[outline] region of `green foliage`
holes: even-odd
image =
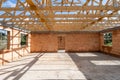
[[[112,46],[112,33],[105,33],[104,36],[104,44],[107,46]]]
[[[27,35],[23,34],[21,34],[21,45],[27,45]]]
[[[5,30],[1,30],[0,28],[0,50],[6,49],[7,47],[7,31]]]

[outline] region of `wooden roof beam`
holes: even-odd
[[[34,4],[32,0],[26,0],[29,5],[30,5],[30,9],[35,11],[36,15],[40,18],[42,22],[45,22],[45,24],[48,30],[50,30],[50,28],[47,24],[46,19],[45,19],[41,16],[44,15],[45,14],[40,13],[40,9]],[[41,14],[42,14],[42,15],[41,15]]]
[[[120,7],[108,6],[86,6],[82,7],[78,6],[69,6],[71,7],[65,6],[53,6],[52,9],[54,11],[62,11],[60,10],[65,11],[70,11],[83,10],[120,10]],[[32,9],[31,10],[37,11],[42,10],[40,11],[45,10],[51,10],[50,7],[47,6],[43,8],[37,8],[34,6],[32,7],[31,5],[31,8],[26,9],[24,10],[28,10]],[[19,11],[25,11],[23,10],[25,9],[23,9],[17,8],[0,8],[0,11],[14,11],[12,10]],[[37,14],[38,14],[38,13],[37,12]]]
[[[84,17],[89,18],[93,18],[106,17],[110,17],[112,16],[108,14],[101,15],[99,14],[93,15],[95,14],[90,14],[86,15],[82,14],[77,15],[75,14],[57,14],[53,16],[55,17],[54,18],[84,18]],[[23,19],[28,18],[38,18],[38,16],[34,15],[31,16],[33,17],[25,15],[24,16],[20,15],[16,15],[18,16],[14,16],[14,18],[25,18]],[[11,16],[1,15],[0,14],[0,18],[11,18]],[[53,18],[52,16],[47,16],[47,18]],[[115,17],[115,15],[114,15],[111,17]]]

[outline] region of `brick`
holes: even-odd
[[[99,33],[72,33],[68,34],[61,34],[63,35],[64,35],[65,39],[65,50],[68,51],[99,51],[99,44],[100,46],[99,42],[100,44],[99,39]],[[60,34],[56,34],[52,33],[54,34],[46,33],[32,33],[31,36],[31,52],[44,52],[42,51],[51,52],[56,52],[58,49],[58,37]]]
[[[100,43],[100,48],[102,52],[105,52],[109,54],[113,54],[120,55],[120,30],[116,30],[112,31],[109,32],[112,32],[112,46],[110,50],[109,47],[103,48],[102,47],[104,44],[103,34],[101,33],[100,37],[100,41],[101,45]]]
[[[23,54],[28,54],[30,52],[30,48],[28,47],[30,47],[30,43],[28,43],[28,46],[24,47],[26,49],[23,50],[23,47],[20,46],[20,42],[21,40],[20,35],[21,37],[21,31],[14,29],[8,28],[3,29],[6,30],[10,32],[9,34],[9,38],[11,39],[8,39],[9,49],[5,50],[1,50],[2,53],[0,55],[4,55],[4,59],[3,57],[0,58],[4,60],[3,64],[4,62],[4,64],[8,62],[5,62],[5,61],[12,62],[10,61],[17,60],[20,56],[21,58]],[[28,34],[28,39],[29,37],[28,42],[30,42],[30,34]],[[2,61],[0,59],[0,65]],[[3,28],[1,25],[0,28]],[[22,33],[24,33],[23,31]]]

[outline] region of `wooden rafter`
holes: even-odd
[[[27,1],[18,0],[15,2],[16,6],[12,7],[10,7],[4,6],[7,0],[0,0],[0,23],[5,25],[9,25],[22,28],[24,29],[28,29],[32,31],[36,30],[43,31],[52,31],[56,28],[57,30],[57,26],[55,25],[62,26],[63,26],[67,28],[68,26],[71,27],[73,26],[78,27],[79,30],[93,30],[93,26],[97,26],[96,30],[99,30],[108,28],[110,28],[106,26],[110,26],[114,27],[116,25],[120,25],[120,0],[25,0]],[[61,30],[65,30],[63,29],[61,28]],[[103,26],[102,28],[100,27]],[[69,29],[68,30],[69,32]]]

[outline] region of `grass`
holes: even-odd
[[[0,45],[0,50],[6,49],[7,45]]]
[[[112,46],[112,42],[108,43],[106,43],[105,46]]]

